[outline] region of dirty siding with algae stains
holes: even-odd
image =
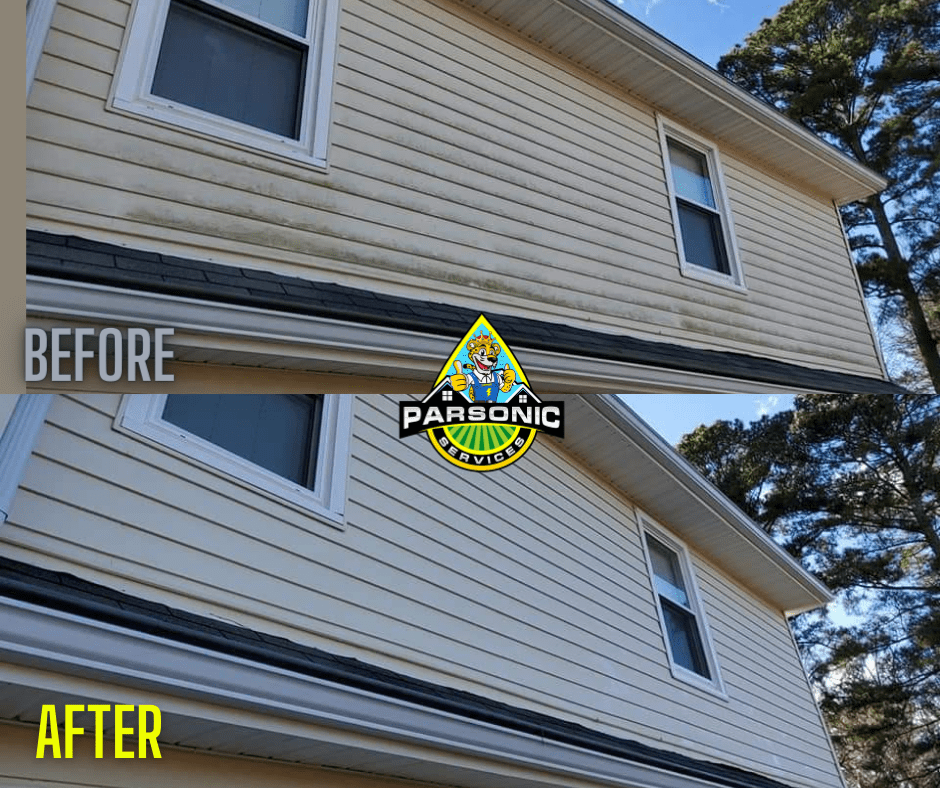
[[[720,150],[748,292],[739,292],[681,277],[653,109],[447,0],[342,0],[328,172],[105,108],[131,5],[123,0],[59,0],[28,109],[28,226],[195,258],[265,269],[500,313],[519,314],[640,337],[763,356],[810,366],[879,377],[881,372],[833,205],[755,168],[724,148]]]

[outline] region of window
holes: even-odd
[[[325,167],[328,124],[339,0],[138,0],[115,81],[112,106]]]
[[[728,207],[716,148],[690,132],[678,129],[660,119],[661,142],[682,273],[687,276],[743,289],[743,277],[739,267],[730,211]]]
[[[331,395],[170,395],[130,395],[126,397],[118,421],[123,429],[151,440],[230,478],[249,485],[255,489],[323,516],[334,524],[343,524],[346,464],[351,416],[351,397]]]
[[[724,694],[718,673],[717,660],[711,647],[708,633],[687,555],[684,549],[663,534],[653,533],[648,528],[643,531],[649,568],[670,664],[675,677]]]

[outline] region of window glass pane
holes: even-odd
[[[308,4],[307,0],[217,0],[222,4],[248,15],[301,36],[305,36],[306,28]]]
[[[689,607],[689,602],[675,553],[653,537],[646,535],[653,569],[655,586],[658,593],[687,608]]]
[[[711,678],[695,618],[692,614],[675,606],[667,600],[661,598],[662,607],[673,659],[675,663],[706,678]]]
[[[668,146],[672,176],[676,191],[679,196],[716,209],[712,187],[709,176],[706,156],[673,140],[668,140]]]
[[[679,201],[678,206],[679,221],[685,259],[690,263],[723,273],[730,273],[721,226],[720,216]]]
[[[298,484],[308,485],[312,460],[311,455],[318,426],[318,404],[316,398],[287,395],[168,395],[163,413],[163,419],[226,450]]]
[[[305,57],[303,47],[289,44],[236,25],[210,14],[173,1],[170,6],[151,91],[156,95],[290,138],[297,138],[299,132],[300,100]]]

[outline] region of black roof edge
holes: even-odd
[[[725,788],[790,788],[785,783],[734,767],[700,760],[593,730],[582,725],[415,678],[351,658],[145,600],[59,571],[54,571],[0,556],[0,596],[6,597],[249,660],[508,729],[706,781]]]
[[[27,230],[27,274],[65,280],[82,282],[399,329],[460,339],[478,316],[478,311],[417,299],[394,296],[343,285],[234,266],[182,258],[69,236]],[[736,352],[685,347],[681,345],[602,332],[517,316],[487,313],[505,341],[515,348],[527,348],[560,354],[634,364],[810,391],[867,394],[901,394],[905,390],[894,383],[860,375],[823,370]]]

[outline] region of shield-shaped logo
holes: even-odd
[[[563,438],[563,402],[543,402],[533,392],[523,369],[512,352],[484,315],[480,315],[444,364],[431,391],[421,402],[400,402],[400,437],[405,438],[423,432],[427,433],[432,445],[444,459],[466,470],[490,471],[505,467],[519,459],[531,447],[538,431]]]

